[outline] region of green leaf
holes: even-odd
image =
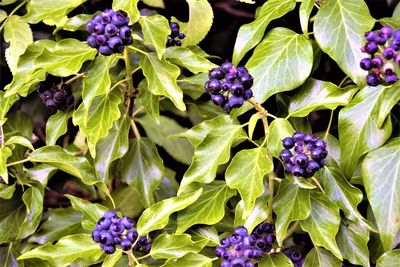
[[[140,202],[140,193],[135,189],[131,187],[126,185],[116,187],[111,194],[112,199],[110,198],[109,198],[101,204],[108,207],[113,207],[114,210],[118,210],[125,216],[134,218],[138,216],[142,212],[144,208]],[[114,207],[112,200],[116,203]]]
[[[193,154],[193,148],[187,140],[171,139],[169,136],[181,133],[188,129],[179,125],[176,121],[165,116],[159,116],[159,125],[149,116],[145,116],[138,119],[139,122],[143,127],[147,135],[153,142],[162,147],[176,160],[182,163],[189,165],[191,161]]]
[[[7,17],[7,12],[5,12],[5,11],[0,9],[0,23],[4,21]]]
[[[313,51],[311,42],[306,37],[286,28],[279,27],[271,30],[260,44],[256,48],[253,54],[246,64],[246,67],[254,78],[254,84],[252,88],[255,98],[262,103],[272,95],[280,92],[292,90],[303,84],[310,74],[313,62]],[[278,0],[283,5],[285,5],[285,1]],[[269,0],[266,4],[272,2]]]
[[[161,8],[165,8],[165,5],[163,0],[142,0],[145,4],[152,7]]]
[[[57,23],[56,24],[56,28],[53,33],[53,35],[59,31],[60,30],[62,30],[74,32],[78,30],[86,30],[86,26],[87,22],[93,18],[95,16],[92,14],[79,14],[70,18],[66,17],[65,16],[62,20]]]
[[[180,32],[183,32],[186,36],[182,41],[183,46],[189,46],[196,45],[205,38],[207,34],[211,28],[213,21],[213,12],[212,8],[210,4],[207,0],[185,0],[189,6],[189,21],[186,23],[180,22]],[[173,18],[172,21],[178,21]]]
[[[390,136],[392,131],[392,127],[390,119],[386,120],[381,129],[378,127],[377,122],[383,96],[385,91],[381,85],[377,87],[366,87],[360,91],[350,103],[340,111],[338,124],[339,130],[341,153],[340,165],[343,172],[347,178],[353,177],[352,176],[359,163],[359,159],[366,153],[383,145]]]
[[[186,231],[190,227],[197,224],[213,225],[219,222],[224,217],[225,213],[225,206],[227,202],[232,196],[236,195],[236,191],[231,189],[227,187],[225,183],[216,181],[208,185],[202,185],[203,191],[199,198],[192,204],[182,211],[178,212],[178,219],[177,217],[178,227],[176,233],[180,234]]]
[[[116,266],[117,262],[119,261],[122,256],[123,252],[120,250],[118,250],[114,252],[116,253],[111,254],[106,256],[102,264],[102,267],[112,267]]]
[[[244,204],[243,200],[239,201],[236,207],[235,212],[235,217],[234,224],[237,228],[237,226],[245,226],[248,230],[250,232],[259,224],[266,220],[268,217],[268,205],[265,204],[268,203],[269,193],[267,195],[264,191],[264,194],[256,200],[254,207],[250,212],[244,209]],[[247,213],[249,214],[247,218],[243,219],[244,218],[243,213]]]
[[[7,120],[3,126],[4,133],[14,135],[17,133],[30,140],[32,136],[33,130],[33,128],[32,117],[28,115],[20,110],[7,114]]]
[[[20,18],[22,17],[15,15],[10,16],[4,25],[4,40],[9,43],[9,47],[6,49],[5,56],[9,67],[11,71],[15,76],[16,73],[18,60],[20,56],[24,53],[26,49],[33,41],[33,36],[32,31],[29,26],[25,21]]]
[[[266,254],[266,256],[259,262],[258,266],[261,267],[293,267],[291,260],[282,253],[274,253],[272,254]]]
[[[7,160],[12,154],[12,152],[10,148],[8,147],[1,147],[0,150],[0,177],[6,182],[4,183],[8,183],[8,172],[6,164],[7,164]]]
[[[273,121],[270,125],[269,129],[268,144],[268,148],[269,152],[275,157],[279,159],[280,153],[283,150],[282,141],[283,138],[292,136],[293,135],[295,131],[291,125],[290,122],[284,119],[278,118]]]
[[[177,259],[170,259],[166,261],[166,263],[161,267],[185,267],[189,266],[204,267],[211,267],[213,259],[198,253],[189,253],[187,254],[181,258]]]
[[[82,222],[82,226],[86,229],[94,229],[95,227],[96,222],[102,217],[103,217],[104,213],[109,210],[109,209],[99,204],[92,203],[86,200],[70,195],[66,195],[67,198],[71,201],[72,207],[74,210],[79,211],[81,212],[83,216],[81,222]]]
[[[253,138],[253,134],[258,121],[260,119],[260,115],[256,113],[257,114],[254,114],[250,117],[249,122],[248,129],[248,133],[249,139],[252,139]]]
[[[209,183],[215,179],[217,170],[219,165],[227,163],[230,157],[230,151],[233,144],[236,140],[240,140],[244,137],[244,132],[241,125],[233,124],[218,125],[218,128],[212,129],[199,145],[196,147],[192,162],[185,174],[184,174],[179,192],[183,191],[184,187],[194,182]]]
[[[47,164],[36,164],[36,165],[32,167],[27,170],[27,175],[29,179],[34,180],[40,183],[44,188],[47,184],[49,179],[57,172],[57,168],[54,167]]]
[[[233,55],[233,62],[236,66],[247,52],[257,45],[261,40],[267,27],[272,20],[279,18],[295,8],[296,2],[295,0],[270,0],[265,3],[262,6],[259,10],[256,18],[253,22],[244,25],[240,27],[235,44]]]
[[[321,49],[337,62],[340,68],[354,81],[359,85],[365,84],[365,77],[367,73],[359,67],[359,63],[364,56],[360,49],[365,44],[364,37],[364,33],[368,31],[373,27],[375,20],[371,16],[366,3],[362,0],[339,0],[335,1],[328,1],[321,5],[314,22],[314,35]]]
[[[207,239],[205,244],[203,239],[199,242],[192,241],[191,236],[187,234],[170,234],[164,233],[166,234],[159,235],[153,242],[150,254],[152,258],[157,259],[167,259],[180,258],[184,256],[189,253],[197,253],[208,243]]]
[[[129,25],[133,24],[139,20],[140,14],[139,10],[137,7],[139,0],[133,0],[129,1],[123,0],[113,0],[112,9],[115,10],[122,10],[128,13],[130,20]]]
[[[396,250],[395,250],[387,252],[380,257],[377,262],[376,267],[396,267],[400,265],[400,250],[398,249]]]
[[[392,248],[394,240],[400,229],[400,195],[397,193],[400,186],[400,164],[399,160],[400,154],[400,138],[394,138],[382,147],[369,153],[364,160],[362,167],[362,174],[363,182],[369,202],[372,208],[383,246],[386,251]]]
[[[121,174],[125,181],[139,192],[142,205],[146,208],[155,203],[153,192],[159,185],[163,176],[164,168],[163,161],[158,154],[157,147],[147,138],[142,138],[138,139],[135,139],[130,142],[128,151],[122,160],[121,165]]]
[[[148,82],[148,89],[152,94],[157,95],[165,96],[169,98],[179,110],[183,111],[186,109],[185,105],[183,101],[183,95],[182,90],[178,87],[177,83],[177,79],[180,73],[180,68],[172,64],[171,64],[164,60],[159,60],[154,53],[149,53],[140,58],[140,65],[146,78]]]
[[[342,264],[340,260],[335,257],[332,253],[325,249],[315,246],[307,255],[303,267],[333,267],[342,266]]]
[[[188,77],[180,77],[178,84],[179,86],[183,91],[184,95],[186,95],[192,98],[193,99],[197,99],[201,97],[205,92],[204,87],[204,85],[209,78],[208,77],[208,71],[205,73],[201,73]]]
[[[18,67],[11,83],[6,86],[7,91],[4,97],[8,97],[17,93],[22,96],[26,96],[31,90],[32,85],[44,80],[47,72],[55,76],[62,77],[66,77],[78,72],[82,66],[83,63],[94,58],[97,54],[97,50],[92,48],[78,40],[74,39],[63,39],[62,41],[56,42],[49,40],[40,40],[28,46],[26,52],[19,58]]]
[[[130,119],[128,116],[124,115],[117,121],[115,121],[107,136],[99,140],[99,141],[96,145],[96,158],[94,159],[95,167],[97,174],[101,181],[105,183],[109,180],[109,173],[111,165],[114,161],[124,156],[128,150],[129,146],[129,141]]]
[[[205,73],[214,68],[219,67],[214,64],[207,59],[196,54],[188,48],[176,46],[168,48],[164,56],[169,61],[175,64],[185,68],[195,74],[200,73],[200,72]],[[204,93],[204,88],[203,91]]]
[[[301,2],[299,10],[300,22],[303,33],[306,35],[308,34],[308,30],[309,18],[315,3],[315,1],[313,0],[305,0]]]
[[[139,83],[138,88],[139,93],[137,94],[136,99],[137,103],[142,106],[145,110],[147,115],[151,116],[155,123],[159,124],[160,122],[159,105],[159,100],[160,96],[154,95],[148,90],[148,84],[146,79],[144,79]]]
[[[29,23],[34,24],[44,20],[46,24],[51,25],[55,25],[59,21],[63,19],[68,13],[87,0],[60,0],[56,1],[42,0],[32,0],[28,2],[27,9],[27,13],[25,17],[24,17]]]
[[[80,212],[75,211],[70,207],[68,208],[64,208],[50,209],[47,213],[48,219],[45,221],[34,235],[30,237],[29,241],[37,243],[42,245],[47,243],[56,241],[64,236],[83,232],[81,225],[82,216]]]
[[[160,15],[156,14],[151,16],[140,16],[139,21],[143,32],[144,40],[145,45],[152,45],[155,49],[159,59],[161,59],[166,50],[167,37],[171,32],[171,28],[169,27],[169,23],[167,19]]]
[[[38,247],[25,253],[18,257],[18,260],[21,260],[35,258],[39,258],[48,261],[55,266],[68,266],[76,260],[79,259],[86,259],[84,260],[93,263],[97,261],[103,253],[100,247],[97,243],[93,242],[90,234],[74,234],[76,235],[71,235],[61,238],[54,246],[50,243],[43,246]]]
[[[3,0],[0,2],[0,6],[3,6],[12,4],[16,2],[18,0]]]
[[[400,101],[400,83],[395,83],[395,84],[389,87],[385,87],[383,88],[384,92],[384,94],[382,98],[382,103],[381,103],[378,117],[377,122],[378,127],[381,128],[385,122],[388,115],[392,110],[395,105]]]
[[[32,186],[25,191],[22,196],[22,200],[26,207],[26,217],[19,231],[18,237],[22,239],[30,235],[35,232],[40,222],[42,217],[43,207],[44,193],[42,188],[38,188]]]
[[[9,110],[12,106],[19,98],[19,96],[18,95],[14,95],[7,97],[4,96],[5,92],[4,91],[0,91],[0,119],[6,118],[5,117]],[[0,121],[0,125],[2,124]]]
[[[342,256],[350,262],[356,265],[361,265],[365,267],[370,266],[369,257],[369,252],[367,244],[369,240],[369,231],[361,226],[348,220],[345,220],[341,223],[339,231],[336,237],[337,242]]]
[[[339,208],[330,201],[326,196],[321,193],[312,193],[311,196],[311,212],[309,217],[305,220],[301,221],[301,227],[304,231],[308,232],[314,245],[321,246],[331,251],[337,258],[342,259],[341,254],[335,239],[337,233],[339,229],[341,218],[340,220]]]
[[[326,194],[329,199],[344,212],[344,214],[348,219],[357,224],[364,227],[370,228],[369,223],[362,217],[357,208],[363,197],[361,190],[351,185],[346,179],[338,168],[330,167],[325,167],[319,172],[321,181]]]
[[[72,116],[73,112],[71,111],[63,112],[65,111],[58,111],[58,112],[49,117],[49,118],[46,123],[46,144],[49,145],[55,145],[59,137],[63,135],[67,132],[67,125],[68,121]]]
[[[346,106],[351,100],[354,95],[358,89],[356,88],[350,88],[342,89],[332,83],[313,79],[309,79],[300,89],[296,90],[296,93],[292,97],[290,101],[289,111],[289,115],[295,117],[304,117],[313,111],[324,109],[328,109],[335,110],[339,106]]]
[[[173,213],[177,211],[182,210],[196,201],[201,195],[202,189],[197,190],[197,191],[187,194],[163,200],[154,204],[144,211],[137,223],[137,230],[140,236],[143,236],[147,234],[152,231],[164,228],[167,224],[169,220],[169,216]]]
[[[232,160],[227,169],[225,175],[225,179],[227,184],[230,188],[238,190],[244,202],[244,213],[242,214],[243,218],[246,218],[254,207],[256,199],[264,193],[264,176],[273,170],[273,163],[269,158],[267,149],[263,147],[258,147],[258,148],[243,150],[239,151]]]
[[[38,149],[32,152],[28,159],[33,162],[37,162],[46,163],[74,176],[80,178],[85,184],[92,185],[99,182],[94,172],[93,168],[85,157],[80,157],[74,156],[68,153],[62,148],[58,146],[46,146]]]
[[[10,199],[13,195],[15,191],[16,187],[16,184],[9,185],[2,183],[0,183],[0,198],[5,199]]]
[[[278,244],[281,245],[284,238],[287,232],[288,227],[291,222],[299,220],[304,220],[308,218],[311,212],[310,191],[296,186],[284,178],[280,184],[279,190],[274,200],[273,204],[273,208],[277,216],[275,224],[276,230],[276,236]]]

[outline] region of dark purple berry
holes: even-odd
[[[109,210],[111,211],[106,211],[108,212],[104,213],[103,217],[111,219],[112,217],[116,216],[116,212],[113,210]]]
[[[295,176],[302,176],[304,174],[304,170],[300,167],[298,166],[294,166],[292,169],[292,174]]]
[[[131,241],[131,242],[135,242],[138,237],[138,234],[136,230],[130,230],[132,231],[128,231],[126,235],[127,239]]]
[[[96,229],[103,230],[108,230],[111,224],[111,220],[107,218],[103,217],[97,222],[96,227],[98,228]]]
[[[108,254],[112,254],[114,253],[116,249],[114,245],[104,245],[102,244],[100,245],[104,252]]]
[[[390,47],[385,47],[383,52],[382,54],[385,59],[389,60],[393,58],[395,54],[395,52],[394,48]]]
[[[398,79],[397,75],[395,74],[397,73],[387,73],[385,76],[385,80],[388,84],[392,84],[396,82]]]
[[[304,137],[305,135],[301,132],[297,131],[293,136],[294,141],[299,144],[302,142],[303,142]]]
[[[392,35],[393,31],[392,27],[388,26],[385,26],[381,28],[380,31],[381,33],[386,35],[389,36],[389,39]]]
[[[245,262],[242,258],[236,257],[232,259],[231,262],[231,266],[234,267],[245,267]]]
[[[115,25],[110,23],[111,24],[106,25],[105,28],[105,34],[110,35],[108,36],[112,36],[118,33],[118,29]]]
[[[221,89],[221,84],[219,80],[215,79],[212,79],[208,81],[205,86],[206,91],[212,94],[214,94],[219,93],[219,92]]]
[[[138,244],[141,246],[145,246],[146,245],[148,241],[146,237],[140,237],[138,241]]]
[[[400,54],[396,54],[394,58],[394,60],[395,64],[400,65]]]
[[[186,36],[182,33],[179,33],[178,36],[179,39],[184,39],[185,37]]]
[[[287,161],[293,156],[291,151],[289,149],[285,149],[281,151],[280,156],[281,160],[286,162]]]
[[[215,68],[209,71],[209,79],[217,79],[219,80],[224,78],[224,72],[219,68]]]
[[[289,149],[293,148],[294,144],[294,142],[293,138],[289,137],[287,137],[283,139],[282,142],[284,148]]]
[[[99,242],[102,244],[107,245],[111,245],[113,242],[113,236],[108,232],[104,230],[102,231],[101,232],[99,238]]]
[[[225,252],[226,252],[225,248],[221,247],[217,247],[215,250],[215,253],[218,258],[222,258]]]
[[[383,60],[382,58],[378,56],[379,57],[376,57],[371,60],[372,66],[372,67],[377,68],[379,68],[383,66]]]
[[[248,234],[248,232],[246,228],[242,226],[241,227],[237,227],[234,232],[234,233],[239,235],[243,237],[247,236]]]
[[[372,55],[376,52],[378,51],[378,45],[374,42],[368,42],[365,46],[365,51],[370,54]]]
[[[227,61],[221,65],[221,69],[225,72],[227,73],[230,69],[234,67],[234,66],[231,62]]]
[[[228,113],[231,111],[232,107],[231,107],[229,102],[226,102],[223,107],[223,110],[227,112]]]
[[[103,55],[107,56],[112,54],[113,52],[113,50],[107,45],[101,45],[98,49],[99,52]]]
[[[123,223],[124,228],[128,230],[132,228],[133,227],[133,223],[131,219],[130,218],[125,216],[125,218],[124,216],[121,220],[122,225]]]
[[[364,70],[369,71],[372,67],[372,60],[369,58],[363,58],[360,63],[360,67]]]
[[[221,262],[221,267],[232,267],[231,261],[227,259]]]
[[[89,45],[90,46],[94,48],[98,48],[99,44],[98,46],[96,35],[90,35],[87,39],[87,41]]]
[[[115,23],[115,26],[119,26],[117,27],[123,26],[126,22],[125,18],[127,18],[119,11],[117,12],[112,16],[112,21],[114,25]]]
[[[295,156],[295,164],[301,167],[305,167],[307,164],[308,163],[308,159],[306,155],[302,153],[301,153]]]
[[[99,45],[103,45],[107,43],[107,37],[104,35],[97,35],[96,37],[96,41],[98,44]]]
[[[122,250],[127,251],[130,249],[131,249],[132,243],[131,241],[127,239],[123,239],[120,243],[120,246]]]
[[[67,104],[68,106],[74,103],[74,96],[72,94],[68,94],[65,99],[66,106]]]
[[[243,97],[239,96],[232,96],[228,101],[229,104],[231,108],[238,108],[242,106],[244,102],[244,101]]]
[[[119,29],[119,34],[120,38],[127,39],[129,39],[131,36],[131,28],[128,26],[124,26]]]
[[[57,107],[57,103],[52,99],[47,99],[45,103],[48,108],[51,109],[56,109]]]
[[[366,32],[365,35],[364,34],[366,40],[370,42],[374,42],[375,40],[376,35],[375,34],[373,31],[368,31],[370,32]]]
[[[241,83],[237,82],[234,82],[231,87],[230,90],[231,93],[236,96],[241,96],[243,94],[244,90],[244,89]]]
[[[101,230],[94,230],[92,233],[92,238],[94,242],[99,243],[100,241]]]
[[[213,102],[215,104],[219,106],[223,105],[225,103],[225,99],[223,95],[219,94],[213,94],[212,96],[211,94],[211,99]]]
[[[97,23],[94,25],[93,32],[93,33],[97,34],[101,34],[104,33],[104,25],[100,24],[102,23]]]
[[[91,20],[89,21],[88,21],[86,25],[86,29],[89,33],[93,33],[94,28],[96,24],[97,23],[92,20]]]
[[[243,95],[244,100],[246,100],[250,99],[253,95],[253,93],[251,89],[246,89],[243,94]]]
[[[237,244],[241,242],[242,240],[242,236],[237,234],[233,234],[229,237],[229,242],[230,240],[231,244]]]
[[[124,232],[124,228],[122,224],[120,223],[112,223],[109,228],[112,235],[117,236],[123,233]]]
[[[178,46],[181,46],[182,44],[183,43],[179,40],[175,40],[175,44]]]
[[[249,74],[247,74],[245,75],[241,77],[240,76],[240,81],[245,89],[250,89],[253,84],[253,77]]]
[[[172,22],[170,23],[170,27],[171,29],[175,28],[179,30],[180,28],[179,24],[174,22]]]
[[[369,73],[371,74],[368,74],[366,78],[367,84],[371,86],[375,86],[379,85],[380,81],[380,80],[379,76],[374,73]]]

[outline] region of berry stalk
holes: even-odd
[[[133,84],[131,76],[132,71],[131,69],[129,52],[127,48],[125,48],[124,51],[124,57],[126,73],[125,79],[128,83],[128,87],[126,105],[126,110],[125,114],[127,114],[130,112],[131,100],[132,95],[133,97],[134,89]]]
[[[264,126],[264,130],[265,138],[263,143],[262,146],[267,143],[267,139],[269,134],[269,125],[267,119],[267,115],[268,113],[266,109],[262,107],[260,103],[253,98],[255,97],[250,97],[252,98],[248,99],[248,102],[251,103],[258,112],[262,120]]]

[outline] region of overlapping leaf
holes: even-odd
[[[173,46],[175,47],[169,47],[166,52],[167,53],[163,56],[173,63],[182,67],[186,68],[195,74],[201,72],[205,73],[212,69],[218,67],[207,59],[196,54],[191,50],[187,48],[183,47]]]
[[[290,259],[282,253],[275,253],[271,254],[266,254],[266,257],[263,258],[258,265],[260,267],[292,267],[293,265]]]
[[[332,253],[327,250],[324,249],[316,246],[308,253],[305,260],[304,267],[334,267],[341,266],[342,264],[340,260],[335,257]]]
[[[274,157],[279,158],[280,152],[283,150],[282,141],[283,138],[292,136],[295,131],[289,121],[279,118],[273,121],[270,125],[269,129],[268,144],[268,149],[269,151]]]
[[[58,111],[57,113],[49,117],[49,118],[46,123],[46,144],[49,145],[55,145],[59,137],[63,135],[67,132],[67,125],[68,121],[72,116],[73,112],[71,111],[64,112],[62,111]]]
[[[140,15],[139,9],[138,9],[137,5],[139,1],[140,0],[132,0],[128,1],[124,0],[113,0],[113,2],[112,6],[113,10],[122,10],[128,13],[130,20],[129,24],[134,24],[139,19]]]
[[[51,25],[55,25],[59,21],[65,17],[68,13],[81,4],[87,0],[60,0],[56,1],[42,0],[32,0],[28,2],[27,9],[27,13],[25,19],[30,23],[34,24],[44,20],[47,24]]]
[[[192,239],[190,235],[186,234],[161,234],[153,241],[152,248],[150,253],[153,259],[167,259],[180,258],[184,256],[189,253],[197,253],[209,242],[206,239],[195,242]]]
[[[144,43],[148,45],[152,45],[155,49],[159,59],[161,59],[166,50],[167,35],[171,34],[171,29],[169,26],[168,20],[164,17],[160,15],[156,14],[151,16],[142,16],[139,18],[139,22],[142,28],[144,39]]]

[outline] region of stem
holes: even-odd
[[[329,134],[333,118],[334,111],[332,109],[331,113],[328,126],[326,132],[324,136],[324,140],[326,140]]]
[[[260,145],[251,139],[249,138],[246,139],[258,147],[260,147]]]
[[[29,161],[29,159],[27,158],[19,161],[18,161],[7,164],[6,163],[6,167],[8,167],[24,163]]]
[[[141,139],[141,136],[139,131],[136,125],[134,120],[133,119],[129,120],[131,121],[131,127],[134,133],[135,137],[139,140]]]
[[[4,134],[2,124],[0,126],[0,143],[2,149],[4,146]]]
[[[147,56],[148,53],[138,48],[132,46],[128,46],[128,48],[132,50],[140,53]]]
[[[132,96],[134,92],[134,89],[132,79],[132,74],[131,76],[132,71],[131,69],[129,52],[127,48],[125,48],[124,53],[124,58],[126,70],[126,75],[125,79],[128,83],[128,91],[127,95],[128,97],[127,101],[126,114],[130,111],[131,99]]]
[[[262,146],[266,144],[269,133],[269,127],[267,117],[268,113],[266,109],[264,109],[253,97],[248,100],[254,107],[258,112],[261,118],[263,123],[264,129],[265,138],[263,143]]]
[[[339,84],[339,85],[337,86],[341,88],[344,83],[349,77],[347,76],[345,76]]]
[[[110,89],[110,91],[111,91],[117,87],[118,86],[127,81],[129,80],[125,79],[127,78],[123,79],[114,84]]]
[[[300,224],[300,221],[296,221],[292,226],[290,229],[289,228],[284,238],[284,240],[291,236],[297,229]]]
[[[325,193],[325,192],[321,185],[315,177],[313,177],[315,176],[311,177],[311,179],[322,192]]]
[[[24,5],[25,5],[27,1],[22,1],[24,2],[21,2],[18,6],[13,9],[15,10],[12,10],[3,23],[0,27],[0,31],[2,30],[4,26],[12,15],[17,11]]]
[[[268,174],[269,178],[268,185],[269,194],[270,194],[268,202],[268,213],[267,222],[271,223],[273,222],[272,218],[273,214],[273,210],[272,205],[273,207],[274,189],[274,176],[275,176],[273,172],[272,172]]]
[[[65,83],[69,85],[76,80],[84,76],[86,74],[84,73],[79,73],[74,77],[72,78],[65,82]]]
[[[139,259],[135,259],[137,258],[133,255],[132,250],[129,250],[129,252],[122,251],[128,256],[128,265],[131,266],[139,265],[140,264],[138,260]]]
[[[144,109],[143,105],[142,107],[140,107],[135,111],[132,113],[131,117],[133,118],[134,117],[139,113],[144,110]]]
[[[139,261],[143,259],[147,258],[151,256],[150,254],[147,254],[141,257],[138,257],[137,260]]]

